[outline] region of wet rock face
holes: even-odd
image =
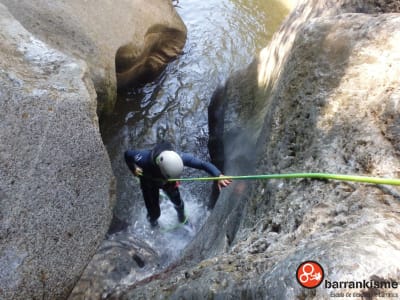
[[[146,83],[155,80],[165,68],[167,64],[177,57],[181,52],[184,46],[186,39],[186,31],[174,28],[169,28],[161,24],[157,24],[149,28],[144,37],[144,43],[142,53],[135,53],[139,50],[135,43],[130,43],[119,48],[116,54],[117,85],[120,90]]]
[[[400,11],[400,4],[398,1],[394,0],[375,0],[373,2],[379,12],[384,13],[399,13]]]
[[[159,259],[158,255],[150,246],[136,238],[130,237],[127,235],[116,234],[105,240],[94,256],[82,275],[79,281],[68,298],[69,300],[78,299],[104,299],[110,294],[122,286],[143,279],[156,264]]]
[[[173,8],[170,1],[144,0],[116,2],[108,1],[17,1],[0,0],[0,139],[0,299],[63,299],[68,295],[106,233],[111,217],[111,210],[115,200],[114,181],[109,160],[99,133],[97,113],[101,114],[112,109],[116,96],[115,56],[121,45],[134,44],[133,54],[146,54],[139,57],[144,58],[139,65],[151,67],[153,77],[179,52],[184,43],[186,28]],[[140,257],[134,255],[133,263],[142,264]],[[129,76],[124,76],[129,84],[134,83]]]
[[[231,149],[226,133],[233,129],[227,122],[242,124],[243,130],[259,134],[255,146],[261,153],[257,160],[255,173],[325,172],[390,177],[398,177],[400,168],[398,139],[400,58],[400,16],[396,14],[354,14],[349,12],[368,12],[389,11],[369,0],[363,6],[347,1],[303,1],[275,37],[268,48],[260,54],[258,67],[249,68],[249,72],[258,71],[257,87],[254,93],[254,118],[247,122],[240,117],[247,113],[239,108],[250,100],[240,96],[252,94],[246,91],[247,85],[241,89],[242,76],[228,82],[227,86],[216,94],[226,96],[226,102],[222,101],[230,118],[236,116],[235,120],[225,118],[224,148]],[[398,258],[400,254],[400,190],[396,187],[330,181],[290,180],[255,181],[240,199],[243,206],[237,205],[231,194],[240,190],[238,185],[222,193],[205,228],[189,247],[185,257],[191,259],[190,263],[183,262],[165,278],[115,294],[111,299],[178,299],[182,298],[297,299],[330,299],[330,291],[324,283],[319,287],[311,290],[301,288],[296,279],[296,271],[301,262],[312,259],[318,261],[325,269],[325,279],[329,281],[400,281],[398,270]],[[396,293],[396,289],[362,288],[351,289],[347,287],[333,290],[341,293],[354,292],[372,299],[381,293]],[[234,161],[225,157],[224,166],[229,171]],[[230,111],[228,99],[239,99],[240,103],[233,103]],[[239,89],[230,88],[236,83]],[[260,118],[264,123],[258,127]]]
[[[84,267],[103,238],[111,218],[111,208],[115,200],[114,181],[109,160],[99,132],[94,88],[89,78],[87,65],[54,49],[30,34],[15,20],[4,6],[0,4],[0,186],[0,299],[61,299],[66,297],[79,277]]]
[[[185,42],[186,34],[186,28],[172,5],[172,1],[156,0],[139,0],[115,2],[106,0],[92,1],[81,1],[77,0],[52,2],[36,0],[24,0],[18,1],[0,0],[20,23],[37,37],[63,52],[85,61],[89,67],[89,73],[95,87],[98,98],[98,113],[109,112],[113,109],[116,100],[117,82],[119,87],[126,87],[132,84],[136,84],[140,81],[150,80],[159,74],[168,62],[179,54]]]
[[[396,14],[373,16],[361,14],[342,14],[335,17],[312,19],[304,26],[295,40],[277,89],[270,99],[271,115],[266,120],[265,128],[270,128],[269,135],[263,137],[266,154],[261,161],[262,169],[274,172],[317,171],[337,173],[370,175],[386,177],[399,177],[399,165],[397,144],[388,129],[394,129],[393,120],[399,117],[398,110],[394,108],[399,98],[398,79],[400,70],[397,66],[400,59],[395,41],[399,35],[398,27],[400,19]],[[267,252],[279,251],[286,254],[278,260],[273,273],[266,273],[262,280],[266,286],[266,293],[277,298],[306,296],[320,299],[329,297],[329,290],[322,287],[311,291],[300,289],[296,282],[287,280],[279,281],[279,277],[290,279],[290,272],[304,260],[311,258],[318,261],[325,267],[327,281],[369,279],[376,277],[400,281],[396,268],[396,259],[399,255],[399,193],[398,188],[331,182],[315,182],[301,181],[286,183],[278,182],[260,183],[258,190],[264,190],[267,194],[251,201],[249,207],[264,225],[256,226],[264,235],[278,225],[280,229],[277,241],[269,246]],[[358,288],[359,293],[372,292]],[[340,292],[356,291],[343,288]],[[382,252],[387,252],[386,258],[381,257]],[[392,118],[387,115],[387,111],[392,111]]]

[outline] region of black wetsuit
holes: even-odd
[[[183,222],[185,218],[184,213],[184,203],[181,198],[178,186],[179,182],[168,182],[162,174],[160,168],[155,164],[155,159],[163,150],[169,150],[166,146],[156,147],[151,150],[129,150],[125,152],[125,160],[130,170],[134,173],[136,165],[143,170],[143,175],[139,177],[144,200],[148,213],[148,219],[152,224],[158,219],[161,214],[159,200],[159,188],[163,189],[174,205],[178,213],[179,222]],[[190,154],[178,152],[185,166],[205,171],[212,176],[216,177],[221,175],[221,172],[213,164],[199,159]]]

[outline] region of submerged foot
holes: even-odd
[[[185,225],[189,223],[188,217],[183,213],[178,213],[178,217],[179,223],[180,223]]]
[[[150,221],[150,224],[152,228],[155,228],[159,226],[158,221],[156,220],[152,221]]]
[[[147,218],[152,228],[158,227],[159,225],[157,219],[153,220],[154,219],[151,219],[148,215]]]
[[[184,214],[180,215],[178,215],[179,224],[180,223],[184,225],[190,225],[189,218]]]

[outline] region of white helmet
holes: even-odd
[[[159,167],[163,175],[167,178],[179,178],[183,170],[183,162],[180,156],[176,152],[168,150],[164,151],[162,151],[156,158],[156,163]]]

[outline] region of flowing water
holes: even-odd
[[[266,0],[180,0],[176,9],[182,18],[188,29],[188,38],[182,55],[168,66],[161,76],[154,82],[120,95],[113,114],[102,121],[101,125],[103,138],[109,153],[114,173],[117,179],[117,205],[114,212],[117,217],[130,225],[124,234],[144,241],[162,257],[159,267],[164,267],[178,257],[181,251],[194,236],[196,232],[204,223],[211,212],[207,211],[206,206],[210,189],[210,183],[185,183],[181,185],[181,194],[186,206],[186,211],[193,225],[193,229],[162,230],[174,226],[177,221],[176,213],[170,201],[165,196],[160,206],[162,210],[160,221],[161,229],[151,229],[146,219],[146,211],[138,182],[127,169],[123,157],[124,150],[133,148],[140,149],[152,147],[161,137],[170,140],[179,151],[188,152],[204,160],[209,160],[207,145],[208,135],[207,107],[213,92],[218,85],[223,85],[228,77],[235,71],[246,67],[254,58],[259,50],[266,46],[272,35],[289,11],[280,1]],[[188,169],[182,176],[205,176],[201,171]]]

